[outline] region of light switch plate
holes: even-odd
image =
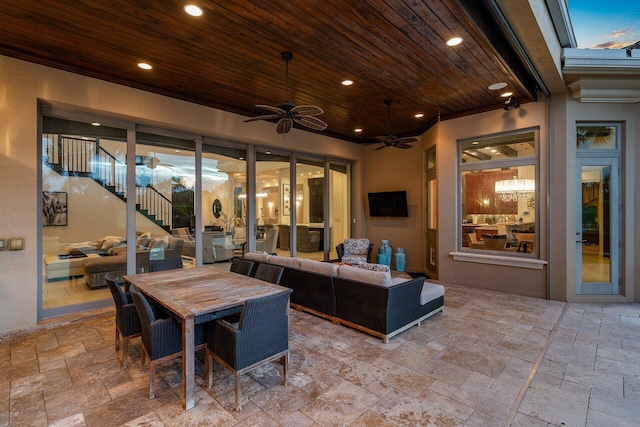
[[[24,248],[24,238],[17,237],[13,237],[8,240],[8,250],[13,251],[19,250],[23,250]]]
[[[0,251],[6,250],[7,248],[7,240],[3,238],[1,239],[0,240]]]

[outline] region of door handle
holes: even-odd
[[[587,240],[576,240],[576,243],[587,243]]]

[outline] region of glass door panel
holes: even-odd
[[[578,159],[579,170],[576,217],[579,228],[577,232],[577,294],[619,294],[619,213],[617,208],[619,196],[617,159]]]
[[[329,218],[330,229],[329,237],[329,241],[324,241],[323,245],[325,252],[328,252],[328,259],[332,260],[338,258],[335,246],[351,236],[351,197],[350,193],[351,171],[351,166],[347,164],[335,163],[330,163],[329,202],[330,207]]]
[[[256,250],[271,253],[276,253],[281,256],[289,256],[291,251],[290,240],[290,228],[292,212],[294,208],[294,202],[295,192],[291,190],[290,173],[290,157],[286,155],[275,154],[268,150],[256,149],[256,193],[255,197],[256,203]]]
[[[100,262],[113,248],[126,245],[126,161],[127,133],[126,129],[100,125],[97,121],[91,122],[74,121],[45,115],[42,119],[42,253],[44,262],[42,284],[42,308],[46,316],[95,307],[98,302],[111,300],[111,295],[104,281],[104,271]],[[126,271],[126,259],[121,268]]]
[[[203,243],[202,256],[203,263],[229,263],[233,257],[243,255],[246,247],[247,238],[246,205],[247,186],[246,173],[246,150],[242,149],[203,144],[202,167],[202,239]]]
[[[149,271],[150,263],[161,260],[174,261],[179,265],[193,266],[193,250],[195,243],[193,232],[195,225],[195,188],[196,178],[195,155],[195,142],[191,139],[138,131],[136,137],[136,272],[140,273]],[[183,242],[171,238],[172,234]],[[183,264],[183,254],[189,257],[185,259]]]
[[[296,219],[296,253],[298,257],[324,261],[324,222],[325,217],[324,204],[324,188],[325,184],[324,173],[324,162],[311,159],[298,158],[296,165],[296,188],[292,195],[295,199]]]

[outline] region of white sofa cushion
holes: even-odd
[[[265,252],[247,252],[249,253],[245,253],[244,257],[247,259],[256,261],[261,262],[268,262],[269,258],[272,256]]]
[[[300,269],[314,273],[321,274],[329,276],[338,276],[338,269],[339,265],[334,263],[319,262],[314,260],[302,259],[300,262]]]
[[[338,276],[342,278],[364,282],[375,285],[386,287],[392,286],[392,282],[390,272],[381,272],[362,269],[346,265],[341,265],[338,271]]]
[[[271,256],[268,261],[269,263],[285,267],[300,269],[300,264],[301,258],[289,257],[275,256]]]
[[[421,292],[420,299],[420,304],[423,305],[440,297],[444,296],[445,290],[443,286],[432,282],[425,281]]]

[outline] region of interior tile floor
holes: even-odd
[[[241,413],[233,410],[233,378],[223,367],[216,365],[213,389],[203,388],[201,353],[197,357],[196,407],[186,413],[181,406],[181,364],[179,359],[160,365],[155,399],[148,399],[148,372],[141,373],[138,365],[140,340],[129,352],[132,361],[127,371],[120,368],[120,355],[114,351],[114,320],[112,308],[47,321],[36,330],[0,338],[0,426],[178,426],[189,425],[224,426],[430,426],[637,426],[640,414],[640,304],[569,304],[446,284],[445,311],[383,344],[381,340],[305,313],[291,311],[290,385],[281,386],[280,365],[268,365],[243,376],[242,390],[245,401]]]

